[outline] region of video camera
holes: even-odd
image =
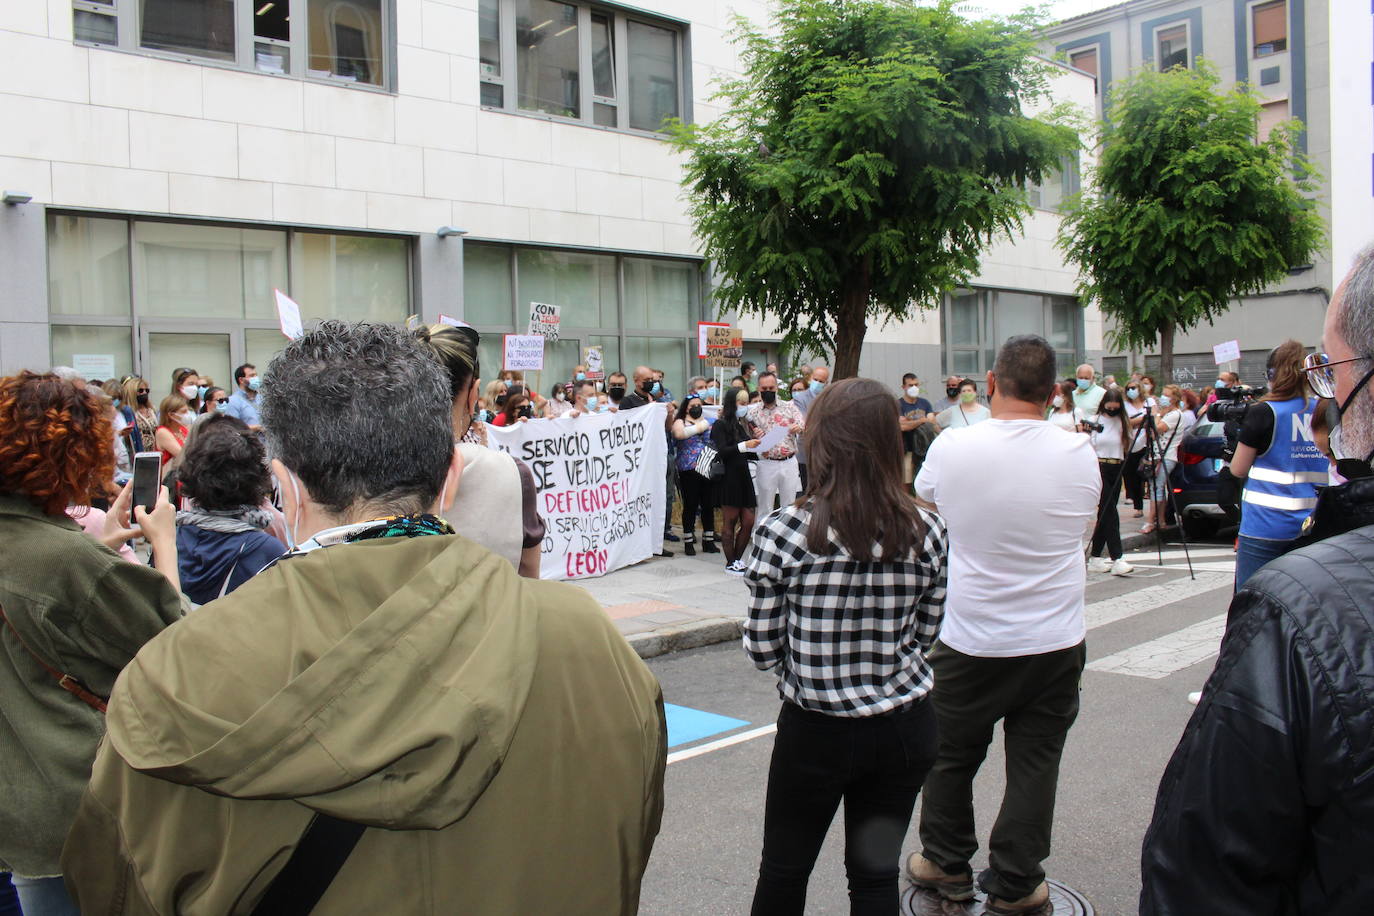
[[[1100,433],[1104,431],[1105,427],[1100,423],[1085,419],[1080,421],[1081,426],[1085,432]]]
[[[1253,403],[1267,393],[1267,389],[1263,387],[1237,386],[1230,388],[1220,388],[1214,390],[1217,400],[1208,408],[1207,417],[1208,421],[1239,424],[1243,421],[1246,412]]]

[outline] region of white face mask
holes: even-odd
[[[915,399],[919,396],[920,390],[919,386],[912,385],[906,388],[905,392],[908,398]]]
[[[1149,383],[1141,383],[1141,390],[1148,394],[1153,390],[1153,385]]]
[[[566,395],[561,391],[555,394],[555,399],[560,402],[564,402],[566,399]]]
[[[180,390],[181,395],[188,400],[194,400],[198,393],[198,387],[194,385],[184,385]]]
[[[1052,401],[1053,407],[1057,409],[1062,408],[1064,401],[1062,395],[1055,395]]]
[[[195,415],[188,411],[181,412],[176,418],[181,425],[188,427],[194,423],[195,419]]]

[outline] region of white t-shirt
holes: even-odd
[[[1175,409],[1159,415],[1157,419],[1165,425],[1166,429],[1163,433],[1157,432],[1156,439],[1157,443],[1156,452],[1163,450],[1164,458],[1169,461],[1177,461],[1177,455],[1180,444],[1187,430],[1186,419],[1183,411]]]
[[[1096,455],[1103,459],[1124,459],[1121,440],[1121,426],[1123,421],[1120,415],[1115,417],[1109,416],[1104,413],[1098,413],[1097,422],[1103,427],[1102,431],[1094,431],[1091,438]]]
[[[1143,414],[1146,408],[1154,409],[1157,405],[1153,398],[1146,398],[1142,406],[1137,406],[1128,401],[1124,401],[1128,420],[1133,420]],[[1142,426],[1132,431],[1131,454],[1142,451],[1147,445],[1146,433]]]
[[[951,648],[966,655],[995,657],[1035,655],[1071,647],[1085,639],[1084,598],[1086,579],[1082,549],[1095,524],[1101,479],[1089,436],[1070,435],[1042,420],[992,420],[967,428],[953,427],[935,439],[914,485],[917,496],[936,505],[947,524],[949,536],[949,578],[941,640]]]
[[[986,406],[979,404],[974,412],[965,412],[959,403],[940,412],[937,416],[937,423],[942,430],[974,425],[991,419],[991,412]]]
[[[1058,411],[1051,412],[1048,418],[1048,422],[1055,427],[1068,431],[1073,432],[1077,431],[1076,427],[1079,420],[1077,411],[1076,409],[1062,412]]]

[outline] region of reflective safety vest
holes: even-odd
[[[1273,434],[1269,448],[1256,458],[1248,476],[1243,495],[1242,520],[1239,533],[1244,536],[1272,540],[1288,540],[1300,536],[1304,521],[1316,506],[1317,487],[1328,484],[1328,461],[1316,447],[1311,426],[1311,415],[1315,400],[1295,398],[1290,400],[1262,402],[1274,413]],[[1251,409],[1263,409],[1258,403]]]

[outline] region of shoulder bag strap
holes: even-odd
[[[92,692],[76,677],[59,671],[46,663],[27,643],[19,631],[4,613],[0,606],[0,617],[14,634],[23,648],[47,673],[57,681],[59,686],[82,702],[103,714],[107,711],[107,700]]]
[[[283,869],[274,877],[265,894],[252,912],[252,916],[304,916],[312,911],[332,883],[364,832],[365,825],[339,819],[316,812]]]

